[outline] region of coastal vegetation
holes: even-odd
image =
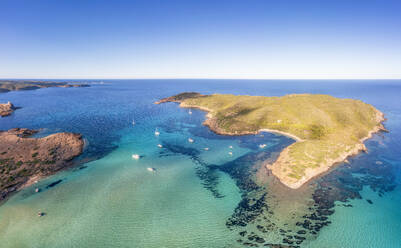
[[[24,80],[0,80],[0,93],[3,93],[11,91],[28,90],[33,90],[42,88],[55,87],[61,87],[65,88],[74,87],[89,87],[89,85],[87,84],[75,83],[64,82],[46,81]]]
[[[69,165],[71,160],[82,153],[84,143],[80,134],[68,133],[58,133],[41,138],[31,138],[30,136],[38,132],[35,130],[15,128],[7,131],[0,131],[0,201],[5,199],[12,193],[42,177],[51,175],[64,168]]]
[[[297,141],[284,149],[276,161],[267,167],[286,185],[292,188],[298,188],[315,176],[325,171],[335,163],[344,161],[348,156],[353,155],[362,150],[367,150],[362,141],[368,138],[375,132],[386,129],[381,124],[384,120],[383,114],[374,107],[359,100],[338,98],[327,95],[305,94],[294,94],[278,97],[252,96],[240,96],[225,94],[202,95],[194,92],[187,92],[163,99],[155,103],[172,102],[179,102],[181,107],[198,108],[208,112],[207,119],[204,124],[208,126],[217,133],[227,135],[233,135],[254,134],[260,131],[277,132],[292,138]]]

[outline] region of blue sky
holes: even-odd
[[[331,0],[309,1],[298,0],[254,1],[223,1],[213,0],[187,1],[161,0],[129,1],[35,0],[1,0],[0,5],[0,78],[256,78],[329,78],[401,78],[401,0],[372,1],[368,0]]]

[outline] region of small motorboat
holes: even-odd
[[[228,152],[229,155],[233,155],[233,153],[232,152]]]
[[[259,148],[265,148],[266,146],[266,144],[261,144],[260,143]]]
[[[149,167],[146,169],[151,172],[155,172],[157,170],[155,168]]]
[[[37,188],[35,190],[36,193],[40,192],[40,190],[41,189]]]
[[[191,115],[192,113],[192,111],[190,109],[188,113]]]
[[[207,147],[203,149],[206,151],[208,151],[210,149]]]
[[[43,212],[38,212],[38,216],[41,217],[45,215],[45,213]]]
[[[154,133],[156,135],[154,136],[159,136],[160,134],[160,132],[156,129]]]
[[[164,147],[160,144],[156,145],[160,148]]]
[[[195,142],[194,141],[192,138],[188,138],[188,142],[191,143]]]
[[[232,149],[233,149],[233,146],[230,145],[229,148]]]
[[[134,159],[138,160],[140,157],[141,156],[137,154],[133,154],[132,157]]]

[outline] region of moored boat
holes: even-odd
[[[149,167],[146,169],[151,172],[155,172],[157,170],[155,168]]]

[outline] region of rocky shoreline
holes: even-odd
[[[41,138],[32,138],[31,136],[39,131],[22,128],[15,128],[7,131],[0,131],[0,202],[8,198],[10,195],[44,177],[52,175],[63,169],[73,165],[73,159],[78,156],[83,152],[84,142],[80,134],[72,133],[57,133]]]
[[[5,117],[11,115],[14,111],[14,110],[18,109],[10,102],[4,104],[0,104],[0,115],[1,117]]]
[[[298,189],[311,180],[321,175],[327,171],[332,167],[337,164],[347,161],[347,158],[354,156],[362,152],[367,152],[367,149],[363,142],[371,138],[374,134],[382,131],[387,132],[389,131],[381,124],[385,121],[384,114],[378,111],[376,117],[379,124],[370,131],[366,137],[361,138],[357,144],[350,151],[341,153],[337,158],[329,160],[324,163],[322,163],[316,168],[307,168],[304,175],[301,179],[297,180],[287,177],[281,173],[280,164],[287,160],[288,153],[291,145],[284,149],[280,154],[277,160],[273,164],[267,163],[266,165],[267,169],[271,170],[273,175],[274,175],[279,179],[281,183],[293,189]]]

